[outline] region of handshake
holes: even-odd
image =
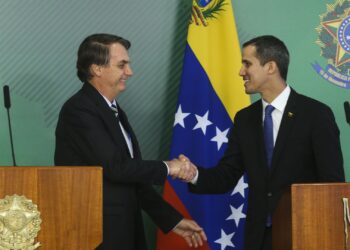
[[[181,154],[176,160],[176,158],[170,161],[166,161],[167,166],[168,164],[169,170],[169,175],[174,179],[179,179],[186,182],[189,182],[193,180],[197,174],[197,167],[185,156]]]

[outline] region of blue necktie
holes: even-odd
[[[273,128],[272,113],[275,108],[271,105],[267,105],[265,109],[264,128],[264,138],[266,154],[268,167],[270,168],[271,167],[271,163],[273,152],[274,147],[273,132]]]
[[[274,147],[273,134],[273,128],[272,113],[275,108],[271,105],[267,105],[265,109],[264,128],[264,138],[266,154],[267,162],[269,168],[271,167],[271,163],[273,152]],[[272,224],[272,219],[271,214],[268,214],[267,220],[266,222],[266,226],[270,227]]]

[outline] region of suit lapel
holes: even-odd
[[[129,152],[124,136],[122,132],[115,116],[115,115],[99,92],[92,86],[88,83],[84,83],[82,90],[89,96],[91,100],[95,103],[96,107],[99,111],[98,113],[101,115],[101,118],[106,126],[107,129],[113,140],[116,144],[121,146],[121,147],[126,153],[130,155]]]
[[[272,163],[272,171],[278,164],[278,162],[281,155],[289,137],[291,136],[291,130],[294,124],[295,119],[294,119],[297,114],[297,103],[296,99],[298,94],[292,89],[291,88],[291,92],[287,102],[282,118],[281,123],[275,145],[273,154]]]
[[[257,153],[253,156],[256,157],[256,165],[257,163],[256,171],[259,171],[261,176],[262,175],[267,177],[268,169],[266,156],[265,151],[263,132],[262,111],[262,106],[261,99],[254,104],[252,111],[251,117],[249,123],[251,127],[249,130],[250,135],[248,136],[252,136],[252,141],[256,143],[255,148],[255,150],[251,149],[252,151]]]
[[[120,107],[118,104],[118,107],[119,113],[121,124],[122,122],[123,126],[128,133],[129,133],[133,147],[134,154],[134,158],[141,158],[141,155],[137,139],[129,122],[125,113]]]

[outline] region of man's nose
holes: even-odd
[[[239,74],[240,76],[244,76],[245,75],[245,71],[244,67],[241,67],[240,71],[239,69]]]
[[[129,76],[132,76],[133,74],[133,72],[131,66],[127,66],[125,70],[125,74]]]

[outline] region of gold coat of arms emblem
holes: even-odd
[[[35,239],[37,235],[40,230],[40,226],[41,222],[40,213],[37,208],[37,205],[30,200],[23,196],[15,195],[10,196],[6,196],[4,199],[0,199],[0,250],[32,250],[36,249],[40,246],[40,242],[35,243]]]

